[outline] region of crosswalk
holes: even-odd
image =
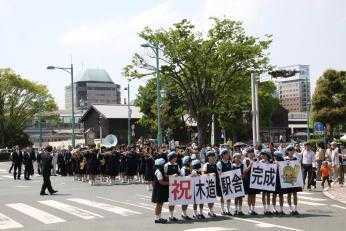
[[[154,204],[150,203],[150,195],[146,194],[135,194],[136,201],[122,200],[118,200],[102,196],[97,196],[92,199],[81,198],[77,197],[69,198],[51,198],[47,200],[40,200],[27,203],[22,202],[16,203],[9,203],[4,205],[0,205],[0,230],[20,229],[25,227],[27,220],[22,218],[25,216],[36,222],[46,225],[65,223],[72,219],[72,217],[83,220],[104,219],[106,214],[109,216],[126,217],[131,216],[139,216],[145,214],[150,214],[150,217],[154,210]],[[309,192],[301,192],[299,203],[302,205],[315,207],[324,206],[328,206],[335,209],[346,210],[346,207],[340,205],[327,203],[327,199],[317,197]],[[239,218],[239,221],[254,223],[257,227],[268,227],[272,225],[264,222],[260,222],[246,218]],[[258,196],[256,209],[257,208],[259,212],[262,209],[260,199]],[[13,210],[10,214],[14,217],[10,217],[2,207]],[[220,210],[220,203],[214,203],[218,213]],[[163,209],[163,213],[168,213],[167,203]],[[191,212],[192,206],[188,206]],[[66,214],[66,216],[62,216],[61,214]],[[207,212],[207,208],[205,208],[205,212]],[[246,205],[244,209],[246,212]]]

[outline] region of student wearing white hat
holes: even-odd
[[[201,168],[201,164],[200,160],[196,159],[194,159],[193,161],[192,159],[191,166],[192,170],[191,172],[191,176],[194,177],[202,175]],[[193,204],[193,218],[197,220],[198,219],[205,219],[205,217],[203,213],[203,210],[204,204],[197,204]],[[198,214],[197,208],[198,207],[199,207],[199,212]]]
[[[166,161],[162,158],[155,160],[155,176],[153,184],[152,198],[152,202],[156,204],[155,211],[155,217],[154,222],[157,223],[167,223],[167,220],[162,218],[161,216],[162,208],[164,202],[168,202],[169,192],[169,181],[164,179],[163,169],[165,162]]]

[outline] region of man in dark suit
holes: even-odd
[[[22,166],[23,158],[22,152],[19,148],[18,145],[15,150],[12,154],[12,161],[14,166],[14,170],[13,174],[15,181],[16,179],[20,180]]]
[[[56,193],[57,191],[52,188],[50,179],[52,166],[52,155],[51,157],[52,148],[51,146],[47,146],[45,149],[45,152],[41,155],[42,161],[42,170],[43,182],[41,190],[40,195],[49,195],[45,192],[47,188],[49,192],[52,195]]]

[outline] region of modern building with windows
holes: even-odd
[[[87,69],[77,80],[73,85],[74,89],[74,97],[75,109],[82,110],[86,110],[90,106],[95,104],[102,105],[115,105],[121,103],[121,92],[120,85],[114,83],[110,76],[105,70],[101,69]],[[71,85],[65,87],[65,109],[69,111],[72,107],[71,96]]]
[[[310,102],[310,80],[309,65],[292,65],[290,66],[278,67],[277,70],[285,70],[294,71],[298,72],[293,76],[289,77],[278,77],[271,80],[276,84],[277,90],[277,95],[283,107],[288,110],[288,125],[291,131],[291,135],[299,134],[306,137],[308,115]]]

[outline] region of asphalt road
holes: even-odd
[[[42,180],[40,176],[34,176],[32,181],[14,181],[7,171],[10,163],[0,163],[0,230],[51,231],[76,231],[81,230],[85,231],[94,230],[100,231],[113,230],[129,231],[136,230],[160,230],[175,231],[184,230],[197,231],[240,230],[247,231],[260,229],[269,231],[286,230],[341,231],[346,230],[346,206],[323,196],[320,190],[300,193],[300,203],[297,210],[302,214],[298,217],[285,216],[281,217],[247,216],[239,217],[220,217],[203,221],[182,222],[162,225],[153,223],[153,212],[154,206],[150,201],[150,194],[143,185],[90,186],[88,183],[74,182],[72,177],[52,177],[52,183],[55,189],[59,190],[58,195],[50,196],[40,196],[39,192]],[[258,197],[257,212],[262,213],[263,209]],[[166,205],[163,216],[168,217],[168,211]],[[180,216],[180,209],[176,210],[176,217]],[[216,204],[216,211],[220,213],[220,208]],[[244,205],[244,212],[247,212],[247,206]],[[287,204],[284,211],[288,211]],[[193,210],[189,209],[190,216]]]

